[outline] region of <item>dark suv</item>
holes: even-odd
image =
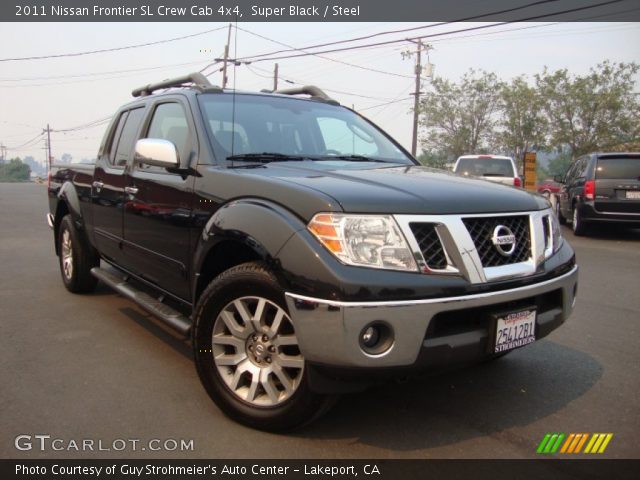
[[[563,225],[569,218],[574,232],[577,235],[585,235],[590,225],[596,223],[605,223],[633,227],[640,227],[640,152],[631,153],[593,153],[578,158],[571,166],[563,178],[555,178],[563,184],[558,196],[558,201],[556,206],[558,218]]]

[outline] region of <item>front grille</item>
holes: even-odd
[[[433,270],[441,270],[447,268],[447,262],[445,253],[435,228],[437,224],[431,223],[410,223],[411,230],[418,244],[424,259],[428,267]]]
[[[525,215],[518,216],[494,217],[482,217],[464,218],[463,221],[475,245],[484,268],[500,266],[523,262],[528,260],[531,256],[531,245],[529,221],[529,217]],[[502,255],[493,243],[492,238],[494,230],[499,225],[505,226],[512,231],[516,239],[516,245],[515,249],[511,255],[507,256]]]

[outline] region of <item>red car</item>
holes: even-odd
[[[555,194],[559,193],[560,189],[560,185],[552,179],[546,179],[542,182],[537,184],[536,189],[537,187],[537,192],[543,195],[548,198],[549,198],[552,193]]]

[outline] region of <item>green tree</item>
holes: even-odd
[[[550,160],[548,164],[546,169],[549,177],[553,177],[557,175],[562,176],[565,174],[572,162],[572,158],[571,154],[567,152],[563,152],[556,157]]]
[[[5,164],[0,164],[0,182],[17,182],[28,181],[30,178],[30,167],[22,162],[19,158],[14,158]]]
[[[640,134],[640,106],[633,91],[635,84],[634,77],[639,69],[638,63],[614,63],[606,61],[592,68],[586,76],[573,76],[565,69],[549,72],[546,68],[542,74],[536,75],[536,83],[541,103],[549,119],[549,127],[548,139],[552,146],[569,145],[573,158],[589,152],[609,149],[621,144],[630,144],[638,141]]]
[[[441,169],[446,169],[447,165],[450,161],[446,154],[439,152],[431,151],[427,151],[423,150],[417,159],[422,165],[434,168]]]
[[[425,94],[420,103],[420,125],[428,131],[427,137],[421,140],[423,148],[428,151],[439,151],[457,158],[462,154],[485,152],[494,133],[501,85],[495,74],[471,69],[464,75],[458,84],[445,79],[435,78],[432,83],[434,92]]]
[[[500,130],[496,133],[495,144],[500,148],[496,149],[511,155],[522,166],[524,153],[534,148],[539,149],[543,146],[548,127],[548,123],[544,112],[541,107],[541,100],[536,89],[528,84],[525,77],[521,76],[514,79],[508,84],[503,84],[500,93],[500,119],[498,123]]]

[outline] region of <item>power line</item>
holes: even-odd
[[[241,61],[249,61],[256,62],[277,60],[295,58],[328,53],[333,53],[345,51],[354,50],[375,46],[388,45],[400,43],[409,40],[418,40],[471,31],[479,30],[526,21],[531,21],[552,16],[575,12],[607,5],[620,2],[624,0],[611,0],[606,2],[550,13],[525,18],[512,21],[498,22],[493,24],[471,27],[450,31],[436,33],[409,38],[391,40],[369,44],[351,46],[319,51],[311,53],[300,53],[287,55],[264,57],[259,58],[256,56],[243,57]],[[314,47],[305,47],[308,49]]]
[[[322,59],[341,64],[364,70],[387,75],[405,78],[412,78],[412,77],[400,74],[389,72],[351,63],[345,61],[323,56],[312,52],[308,52],[304,49],[299,49],[292,46],[267,37],[237,26],[237,28],[242,31],[248,33],[257,37],[289,48],[294,51],[298,51],[312,55]]]
[[[6,147],[7,150],[16,150],[32,146],[32,144],[34,144],[38,142],[44,134],[44,132],[41,132],[36,136],[20,145],[13,147]]]
[[[106,75],[125,73],[141,72],[153,70],[198,64],[199,63],[203,63],[202,59],[197,61],[187,62],[181,63],[150,67],[122,70],[108,71],[88,73],[51,76],[28,77],[18,78],[0,78],[0,82],[23,81],[54,80],[60,79],[92,77]]]
[[[218,31],[227,27],[225,26],[193,34],[157,41],[144,43],[111,48],[79,52],[45,55],[25,57],[6,58],[0,59],[0,62],[16,61],[49,59],[53,58],[72,57],[82,56],[86,55],[132,49],[161,44],[187,39]]]
[[[297,48],[263,37],[262,38],[269,40],[289,48],[289,50],[283,50],[255,55],[247,58],[251,58],[255,59],[293,51],[303,51],[314,48],[318,48],[365,40],[385,35],[408,32],[422,29],[433,28],[451,23],[464,22],[475,20],[491,15],[496,15],[516,11],[543,4],[555,2],[559,0],[540,0],[520,6],[511,8],[458,19],[458,20],[443,22],[402,29],[379,32],[367,35],[339,41],[330,42]],[[246,33],[254,33],[248,31]]]

